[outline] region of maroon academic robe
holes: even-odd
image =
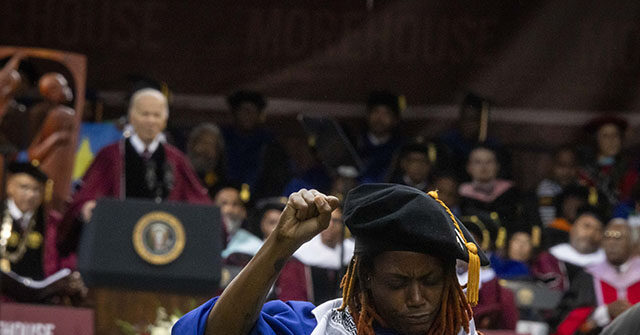
[[[587,297],[580,300],[580,303],[576,303],[574,308],[567,315],[560,324],[555,334],[558,335],[568,335],[575,334],[592,315],[597,307],[609,305],[617,300],[626,300],[632,305],[640,302],[640,257],[632,257],[624,266],[624,270],[619,269],[612,265],[606,261],[589,267],[586,270],[585,283],[576,288],[576,296]]]
[[[124,198],[124,192],[122,183],[124,167],[124,142],[120,141],[103,148],[98,154],[83,177],[81,190],[75,193],[60,225],[57,242],[58,246],[65,254],[70,251],[74,251],[78,236],[77,231],[81,223],[78,219],[83,205],[88,201],[98,199],[103,197]],[[171,166],[174,180],[173,186],[166,200],[173,201],[187,202],[197,204],[212,204],[207,191],[201,184],[190,164],[181,151],[169,144],[163,143],[166,161]]]

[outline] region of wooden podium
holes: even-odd
[[[90,297],[95,304],[96,334],[121,334],[116,324],[117,319],[136,325],[146,325],[155,322],[158,308],[163,307],[171,314],[175,309],[185,313],[213,296],[220,286],[221,272],[220,254],[222,245],[220,213],[218,207],[166,202],[158,204],[144,200],[117,200],[103,199],[98,202],[91,222],[84,226],[79,250],[78,268],[90,289]]]

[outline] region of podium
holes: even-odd
[[[78,252],[78,268],[90,290],[90,296],[95,302],[96,334],[118,334],[115,320],[123,320],[133,324],[149,324],[154,323],[158,307],[163,307],[168,311],[179,310],[185,313],[195,304],[200,304],[214,295],[219,288],[221,276],[221,261],[220,256],[222,245],[220,212],[217,207],[168,202],[158,204],[147,200],[123,200],[103,199],[98,201],[91,221],[84,226]]]

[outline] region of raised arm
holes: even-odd
[[[326,228],[329,224],[331,212],[338,206],[338,199],[313,190],[302,189],[290,196],[276,228],[266,241],[260,250],[249,263],[224,291],[208,316],[205,334],[210,335],[220,334],[239,335],[248,334],[255,322],[264,303],[269,290],[278,276],[283,266],[298,247]]]

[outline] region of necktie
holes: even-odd
[[[147,161],[151,158],[151,154],[148,150],[148,149],[144,148],[146,149],[144,150],[142,156],[145,161]]]

